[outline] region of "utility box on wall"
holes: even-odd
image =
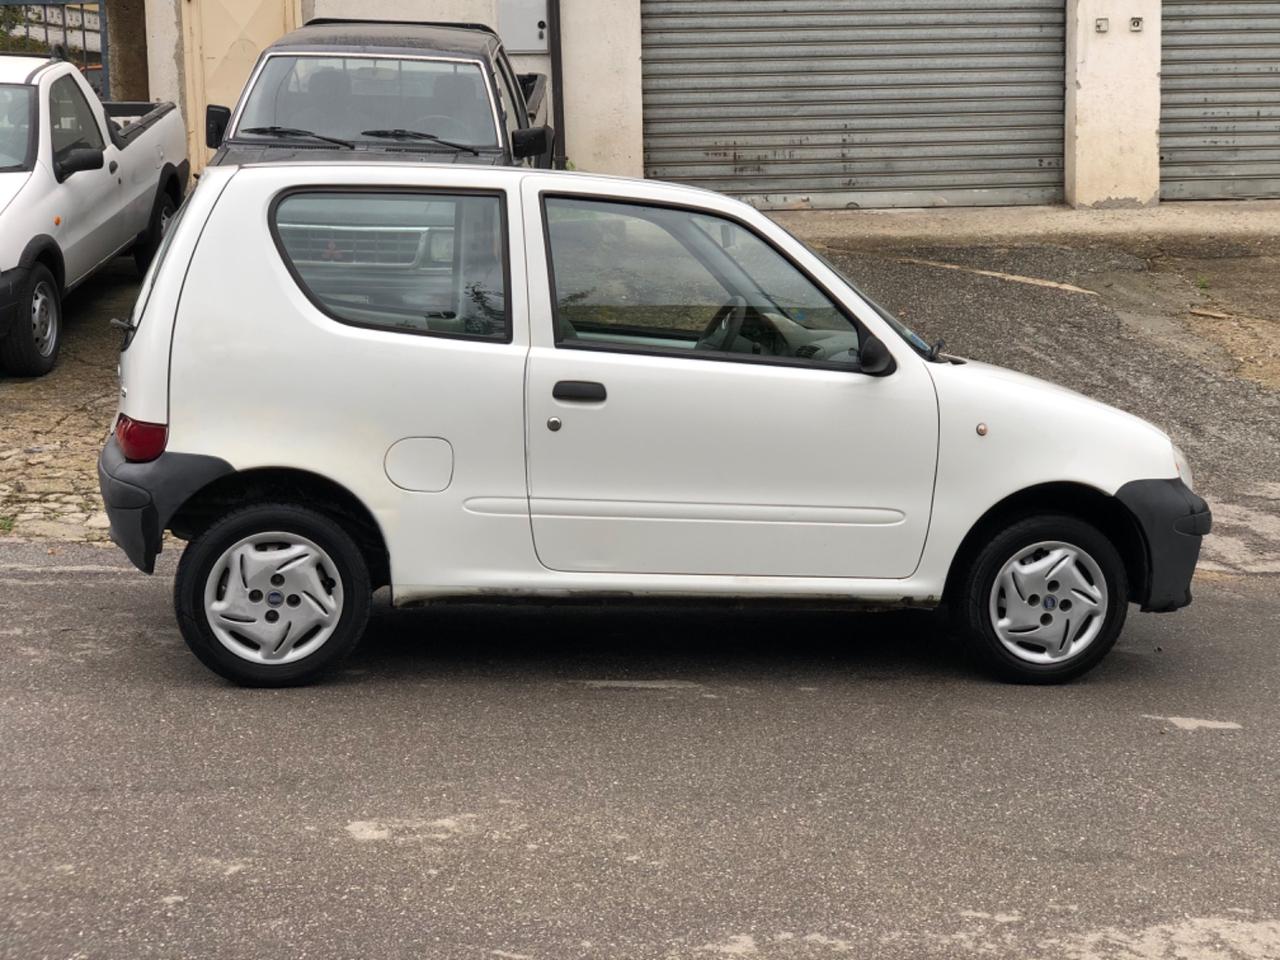
[[[497,0],[497,27],[507,52],[513,54],[545,54],[549,52],[548,7],[547,0]]]

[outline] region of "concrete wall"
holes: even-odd
[[[180,6],[173,0],[146,0],[145,9],[148,55],[147,62],[149,95],[151,99],[176,102],[184,117],[191,124],[185,102],[185,83],[181,14]]]
[[[1067,0],[1065,193],[1068,203],[1080,207],[1146,206],[1158,202],[1161,35],[1161,0]],[[1141,29],[1133,29],[1130,18],[1142,18]],[[1105,20],[1105,31],[1100,29],[1099,20]]]
[[[564,73],[567,156],[576,169],[633,176],[643,176],[640,0],[562,0],[563,64]]]

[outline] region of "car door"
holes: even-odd
[[[56,235],[63,254],[68,284],[75,283],[125,242],[124,227],[120,222],[121,187],[116,172],[111,169],[113,158],[105,156],[102,169],[79,171],[68,176],[58,187],[58,201],[55,205]],[[49,85],[47,112],[51,163],[56,174],[58,162],[71,150],[87,148],[106,151],[107,143],[86,98],[70,75],[62,75]]]
[[[529,248],[532,341],[526,378],[527,448],[531,522],[537,556],[547,568],[574,572],[897,578],[909,576],[918,564],[928,526],[937,444],[937,401],[924,363],[901,342],[889,346],[904,358],[887,377],[857,372],[857,355],[865,330],[849,310],[755,227],[716,211],[641,199],[621,202],[566,190],[564,180],[530,177],[523,188]]]

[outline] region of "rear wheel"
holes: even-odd
[[[310,682],[336,666],[359,643],[367,622],[371,593],[368,571],[359,549],[350,536],[326,516],[296,505],[268,504],[244,508],[223,518],[190,543],[182,555],[175,583],[175,606],[182,634],[190,649],[208,667],[233,682],[254,686],[287,686]]]
[[[40,376],[49,372],[56,363],[62,339],[62,308],[60,291],[56,280],[51,272],[44,264],[36,263],[29,270],[20,303],[24,305],[17,322],[6,337],[0,341],[0,365],[10,374],[20,376]]]
[[[140,275],[145,274],[150,265],[169,226],[177,210],[177,205],[167,191],[162,191],[155,201],[146,233],[135,244],[133,253],[136,267]]]
[[[973,651],[995,674],[1010,682],[1051,683],[1066,681],[1087,672],[1103,658],[1119,637],[1127,612],[1128,583],[1124,563],[1112,543],[1094,526],[1071,516],[1047,516],[1021,519],[999,533],[977,554],[965,575],[959,619]]]

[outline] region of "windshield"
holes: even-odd
[[[31,157],[31,146],[34,133],[34,87],[28,85],[0,84],[0,170],[19,170],[28,168]]]
[[[827,266],[845,281],[898,335],[919,353],[932,359],[932,347],[927,341],[899,320],[885,308],[872,299],[854,283],[840,268],[824,255],[806,244],[805,246]]]
[[[495,118],[485,80],[478,63],[423,59],[274,55],[268,58],[249,94],[233,138],[265,142],[282,139],[280,135],[246,133],[247,129],[287,128],[383,148],[437,150],[454,148],[430,140],[391,139],[366,135],[363,130],[412,130],[468,146],[497,148],[499,142]]]

